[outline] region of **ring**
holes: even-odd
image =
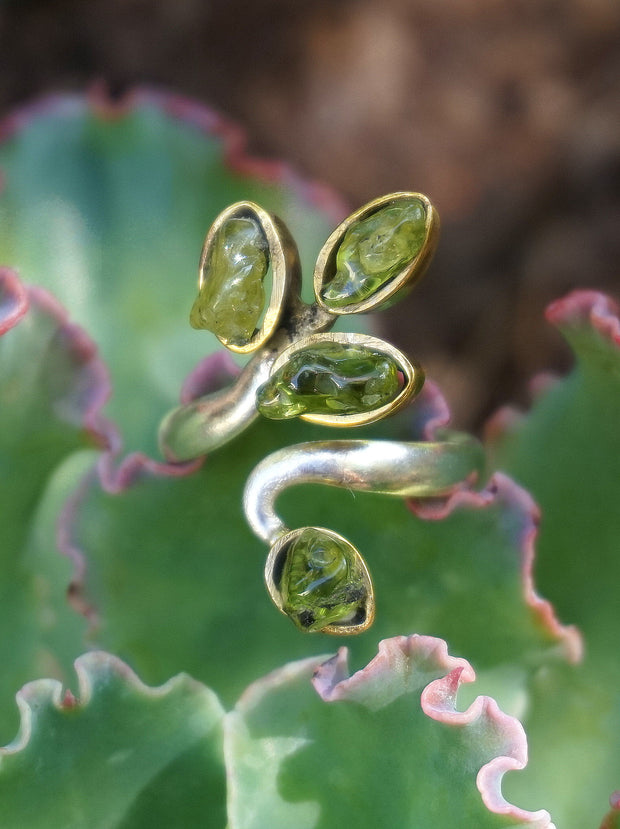
[[[275,511],[275,501],[282,492],[292,486],[312,483],[403,497],[435,497],[447,495],[465,482],[476,480],[482,471],[484,458],[482,448],[477,440],[463,433],[446,431],[440,441],[408,442],[381,440],[333,440],[302,443],[276,451],[261,461],[249,476],[244,493],[244,512],[253,532],[271,547],[265,569],[265,581],[273,603],[303,631],[345,635],[363,632],[373,623],[375,605],[373,584],[367,566],[357,548],[346,539],[330,530],[313,526],[290,531]]]
[[[175,408],[163,419],[159,432],[160,449],[169,462],[190,460],[222,446],[242,432],[260,415],[277,420],[297,417],[326,426],[359,426],[380,420],[404,407],[422,388],[425,376],[420,366],[383,339],[355,333],[329,333],[338,317],[384,308],[403,298],[425,272],[437,244],[439,219],[428,197],[414,192],[396,192],[371,201],[344,220],[329,237],[318,255],[313,278],[315,302],[308,304],[301,299],[301,272],[296,244],[283,222],[250,200],[231,205],[218,216],[206,236],[199,265],[199,293],[189,316],[193,327],[212,331],[225,347],[237,353],[253,355],[231,386]],[[474,438],[448,431],[440,441],[416,442],[341,440],[308,442],[285,448],[263,459],[249,477],[243,498],[246,517],[255,534],[271,547],[265,569],[266,586],[275,605],[303,631],[349,634],[365,631],[374,620],[375,602],[371,576],[359,551],[345,538],[323,527],[287,528],[275,511],[275,500],[284,489],[300,483],[317,483],[407,497],[434,497],[444,495],[476,477],[482,468],[482,448]]]

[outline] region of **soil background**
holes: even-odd
[[[571,361],[566,346],[542,319],[546,304],[575,288],[598,288],[619,296],[620,212],[620,4],[613,0],[395,0],[101,0],[0,0],[0,113],[48,91],[83,90],[102,80],[117,98],[139,83],[167,88],[206,102],[246,126],[252,153],[286,159],[307,175],[332,185],[354,208],[383,193],[402,189],[426,192],[437,205],[443,222],[440,248],[425,280],[406,302],[382,314],[381,323],[393,342],[416,356],[446,393],[460,426],[477,427],[500,402],[526,403],[528,377],[542,369],[565,370]]]

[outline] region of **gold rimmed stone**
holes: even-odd
[[[190,321],[193,327],[212,331],[227,348],[238,353],[250,353],[261,348],[278,327],[285,306],[289,298],[299,290],[299,260],[296,246],[282,222],[254,203],[245,201],[231,205],[216,218],[205,239],[199,267],[199,293],[190,314]],[[268,273],[271,273],[271,290],[267,296]]]
[[[221,225],[213,240],[205,268],[207,274],[191,312],[190,320],[193,327],[210,329],[221,340],[236,346],[244,346],[250,342],[257,328],[265,307],[265,290],[264,281],[269,269],[269,249],[266,237],[258,221],[250,217],[233,217]]]
[[[286,533],[272,547],[265,567],[265,579],[271,597],[280,611],[287,615],[299,629],[305,632],[321,632],[343,635],[357,634],[368,628],[374,619],[374,593],[369,571],[359,551],[343,537],[333,531],[318,527],[306,527]]]
[[[314,288],[317,301],[325,310],[335,314],[361,313],[390,305],[404,291],[409,290],[423,274],[435,250],[439,225],[437,213],[427,197],[417,193],[401,192],[384,196],[369,203],[348,217],[330,236],[319,254],[314,275]]]
[[[297,416],[314,423],[337,426],[358,426],[377,421],[395,412],[408,402],[422,388],[424,377],[422,370],[409,361],[397,348],[380,339],[355,333],[325,333],[304,337],[283,351],[273,364],[269,380],[257,392],[257,408],[264,416],[275,419],[286,419]]]

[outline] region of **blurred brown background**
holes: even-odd
[[[542,319],[544,305],[575,287],[600,288],[619,296],[620,203],[620,3],[613,0],[296,0],[0,0],[0,111],[49,90],[82,89],[103,78],[118,97],[134,84],[156,84],[196,97],[240,121],[247,128],[253,153],[287,159],[307,175],[324,180],[343,194],[353,208],[391,189],[423,190],[437,203],[444,224],[440,250],[425,282],[408,301],[381,317],[393,341],[415,355],[448,394],[458,425],[477,425],[501,401],[525,402],[526,379],[536,370],[566,368],[569,353]]]

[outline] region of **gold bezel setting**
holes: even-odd
[[[397,397],[389,403],[371,411],[353,414],[299,414],[300,419],[315,424],[343,427],[357,427],[375,422],[397,412],[420,391],[424,382],[424,373],[420,366],[410,361],[399,349],[379,338],[357,333],[343,333],[339,332],[314,334],[301,338],[281,352],[272,365],[270,376],[278,371],[293,355],[317,343],[331,342],[365,348],[385,355],[394,360],[404,377],[404,383]]]
[[[312,633],[323,633],[339,635],[353,635],[361,633],[368,629],[373,623],[375,614],[375,605],[374,590],[369,570],[359,550],[349,541],[341,535],[331,530],[316,526],[310,526],[292,530],[280,536],[271,547],[266,561],[264,575],[266,587],[273,602],[282,614],[289,615],[284,608],[281,593],[278,582],[283,568],[283,557],[285,557],[292,542],[304,532],[309,529],[321,532],[337,541],[345,544],[353,550],[361,570],[367,594],[364,604],[364,620],[357,622],[328,625],[319,630],[305,632]]]
[[[401,297],[401,292],[408,292],[423,275],[436,249],[439,233],[439,216],[428,197],[420,193],[401,191],[380,197],[368,203],[347,217],[332,233],[323,246],[318,256],[314,272],[314,290],[316,301],[324,310],[334,314],[343,315],[367,312],[387,307]],[[346,233],[355,224],[368,218],[380,210],[401,201],[415,200],[422,202],[425,212],[425,238],[419,253],[395,276],[379,289],[368,299],[342,307],[332,307],[321,297],[321,291],[334,275],[336,256]]]
[[[269,340],[280,324],[283,311],[292,292],[299,289],[300,281],[299,262],[297,249],[288,231],[280,221],[254,202],[248,201],[241,201],[231,205],[219,214],[210,228],[204,241],[199,264],[199,291],[205,282],[209,258],[214,239],[222,226],[230,219],[249,217],[257,221],[267,241],[269,260],[272,276],[272,285],[271,292],[261,325],[246,344],[240,345],[218,336],[219,341],[227,348],[235,353],[246,354],[257,351]]]

